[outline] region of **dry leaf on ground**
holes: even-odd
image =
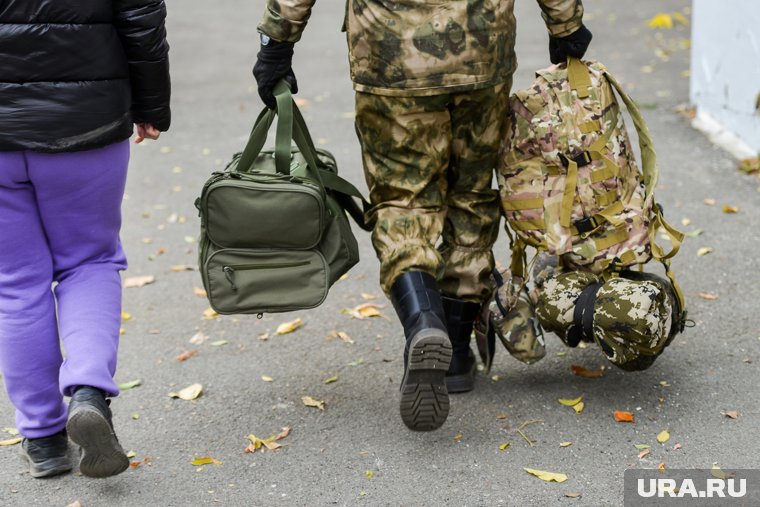
[[[734,214],[739,212],[739,208],[736,206],[731,206],[727,204],[724,204],[722,208],[722,212],[729,214]]]
[[[136,379],[131,381],[119,384],[118,383],[118,388],[122,391],[131,389],[139,386],[143,384],[141,379]]]
[[[272,382],[275,380],[270,376],[266,375],[262,375],[261,378],[262,381],[271,383]]]
[[[506,450],[510,445],[510,442],[505,442],[499,446],[499,449],[502,451]]]
[[[570,498],[577,498],[581,497],[581,493],[577,492],[567,492],[569,493],[565,493],[564,496]]]
[[[660,463],[658,466],[658,470],[660,473],[664,473],[666,468],[666,467],[664,463]]]
[[[657,436],[657,441],[661,443],[663,443],[667,442],[670,438],[671,437],[668,431],[666,430],[661,431]]]
[[[301,318],[296,319],[279,325],[275,333],[279,335],[291,333],[302,327],[304,324]]]
[[[324,380],[325,385],[326,384],[330,384],[338,381],[339,379],[338,375],[331,377]]]
[[[597,378],[602,377],[604,369],[594,370],[589,370],[581,366],[577,365],[571,365],[571,370],[573,374],[581,377],[588,378]]]
[[[698,295],[701,298],[707,300],[715,300],[719,298],[719,296],[718,295],[705,292],[699,292]]]
[[[341,310],[341,313],[348,314],[357,319],[361,320],[372,317],[378,317],[383,315],[378,311],[378,308],[384,308],[384,305],[380,305],[372,303],[364,303],[349,309],[345,309]]]
[[[172,265],[169,269],[173,272],[179,272],[194,271],[198,268],[192,265],[186,265],[182,264],[184,265]]]
[[[320,410],[325,410],[325,401],[321,400],[317,400],[309,396],[303,396],[302,401],[305,406],[310,407],[318,408]]]
[[[630,412],[622,411],[614,411],[613,414],[614,419],[618,422],[634,422],[634,414]]]
[[[572,444],[572,442],[568,442],[570,441],[566,442],[562,442],[559,444],[561,448],[565,448],[571,446]]]
[[[189,386],[183,389],[178,392],[170,392],[168,395],[173,398],[178,398],[187,401],[191,401],[197,399],[202,393],[203,388],[202,384],[197,383]]]
[[[711,253],[714,251],[712,247],[702,247],[697,250],[697,256],[701,257]]]
[[[201,466],[211,464],[217,465],[221,465],[223,463],[211,457],[200,457],[202,458],[197,458],[192,460],[191,463],[194,466]]]
[[[560,404],[571,407],[578,404],[579,403],[583,400],[583,395],[582,395],[575,399],[560,399],[558,400]]]
[[[568,479],[567,475],[561,473],[557,473],[538,470],[523,467],[523,470],[530,474],[535,476],[547,482],[557,482],[559,483],[564,482]]]
[[[740,415],[738,411],[724,411],[726,412],[721,412],[721,414],[728,418],[733,419],[737,419]]]
[[[275,450],[280,448],[283,446],[275,442],[288,436],[291,430],[291,427],[283,427],[278,435],[273,435],[265,439],[261,439],[250,433],[246,438],[251,442],[243,451],[247,453],[252,453],[261,448],[262,446],[269,450]]]
[[[645,449],[641,451],[640,451],[638,455],[639,459],[643,459],[645,457],[650,454],[651,450],[649,449]]]
[[[197,345],[201,344],[209,339],[209,336],[205,334],[202,332],[198,332],[190,338],[189,342],[192,344]]]
[[[579,414],[583,411],[585,407],[585,403],[581,401],[581,402],[578,403],[572,406],[572,407],[578,415]]]
[[[0,446],[10,446],[18,444],[22,442],[23,438],[23,437],[18,436],[20,437],[15,437],[13,438],[0,441]]]
[[[716,204],[716,200],[713,198],[705,198],[703,201],[705,205],[712,206],[713,206]]]
[[[76,500],[76,501],[67,505],[66,507],[84,507],[80,500]]]
[[[193,290],[194,295],[198,297],[205,298],[207,297],[207,292],[203,289],[198,287],[194,287]]]
[[[145,276],[139,276],[126,278],[124,282],[124,288],[137,288],[154,283],[155,281],[155,277],[151,275]]]
[[[214,310],[211,308],[209,308],[203,311],[203,319],[206,320],[213,320],[217,318],[218,318],[219,314]]]
[[[175,359],[180,362],[183,362],[190,358],[194,356],[198,353],[198,350],[194,349],[192,350],[186,351],[176,357]]]
[[[345,332],[332,330],[327,338],[334,339],[339,339],[344,342],[350,344],[355,344],[355,341]]]

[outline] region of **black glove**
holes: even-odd
[[[280,80],[284,79],[294,95],[298,91],[296,78],[292,69],[292,59],[294,51],[294,42],[278,42],[262,34],[261,40],[262,44],[253,69],[253,74],[257,83],[259,95],[266,106],[272,109],[276,109],[276,101],[273,94],[274,87]]]
[[[550,37],[549,48],[551,62],[557,64],[565,62],[569,56],[581,59],[583,57],[592,39],[592,34],[583,24],[579,29],[568,36],[562,37]]]

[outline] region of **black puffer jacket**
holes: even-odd
[[[168,48],[164,24],[166,9],[163,0],[0,0],[0,151],[31,150],[49,152],[74,151],[99,147],[128,138],[133,130],[132,123],[150,123],[163,132],[170,125]]]

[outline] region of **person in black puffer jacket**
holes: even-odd
[[[80,470],[85,476],[104,477],[119,474],[130,464],[114,432],[108,398],[120,393],[114,379],[121,318],[121,271],[128,265],[118,236],[129,155],[129,138],[136,127],[136,142],[156,138],[170,126],[168,46],[165,29],[166,8],[162,0],[5,0],[0,2],[0,369],[9,398],[15,407],[17,428],[23,437],[22,454],[28,459],[32,477],[45,477],[69,471],[74,467],[67,455],[68,438],[81,447]],[[65,361],[61,354],[61,342],[66,352]],[[68,408],[64,396],[72,396]]]

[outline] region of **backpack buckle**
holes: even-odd
[[[576,163],[578,167],[583,167],[590,164],[592,160],[590,153],[588,151],[584,151],[573,157],[569,157],[563,153],[559,153],[558,156],[562,164],[565,168],[569,168],[569,163],[571,160]]]
[[[579,234],[583,234],[588,233],[599,227],[594,217],[587,217],[573,222],[573,226],[575,227]]]

